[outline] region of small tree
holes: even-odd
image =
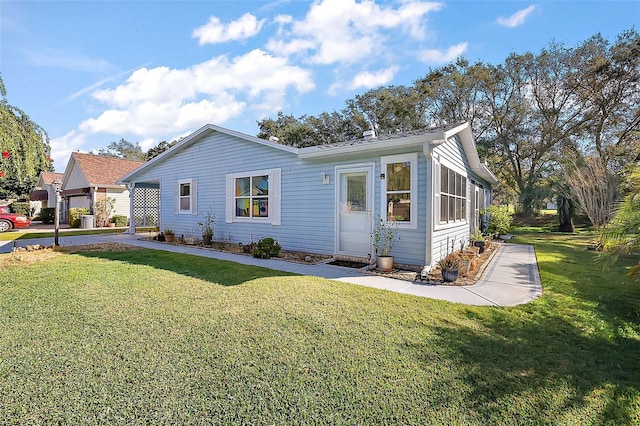
[[[106,197],[108,198],[97,200],[95,205],[96,227],[103,227],[107,226],[110,217],[115,205],[115,198],[111,197]]]
[[[610,176],[602,160],[595,157],[586,157],[581,161],[571,161],[568,169],[565,173],[565,180],[574,195],[582,208],[590,219],[595,229],[598,235],[601,227],[609,221],[614,201],[616,185],[612,176]]]
[[[373,245],[376,251],[376,256],[389,256],[397,240],[398,222],[392,221],[385,221],[380,217],[378,216],[373,234]]]

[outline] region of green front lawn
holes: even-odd
[[[55,235],[54,231],[30,232],[26,232],[23,230],[15,230],[10,232],[0,233],[0,241],[10,241],[22,239],[53,238]],[[123,228],[95,228],[91,229],[77,229],[71,230],[67,229],[59,231],[59,237],[79,236],[83,235],[104,234],[117,234],[123,232]],[[151,232],[157,228],[152,227],[142,227],[144,228],[137,227],[135,232]]]
[[[534,303],[512,308],[471,307],[216,260],[151,250],[62,254],[32,264],[24,261],[1,266],[0,281],[0,423],[23,423],[318,424],[637,424],[640,412],[640,286],[624,277],[624,265],[604,271],[587,249],[588,235],[568,236],[533,232],[517,237],[517,242],[535,243],[545,294]]]

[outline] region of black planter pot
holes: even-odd
[[[206,246],[210,246],[212,243],[212,236],[210,235],[203,235],[203,245]]]
[[[479,252],[480,254],[484,252],[485,248],[485,241],[475,241],[474,246],[476,246],[480,248]]]
[[[455,282],[459,275],[459,269],[442,269],[441,272],[443,280],[443,281],[448,282]]]

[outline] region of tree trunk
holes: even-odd
[[[558,231],[560,232],[573,233],[575,230],[574,225],[572,220],[575,212],[576,207],[574,202],[569,198],[563,195],[559,195],[557,198],[557,209],[559,222]]]

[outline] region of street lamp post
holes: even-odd
[[[52,182],[52,186],[55,192],[55,197],[54,222],[54,246],[59,246],[59,232],[60,210],[60,194],[61,186],[62,182],[57,178]]]

